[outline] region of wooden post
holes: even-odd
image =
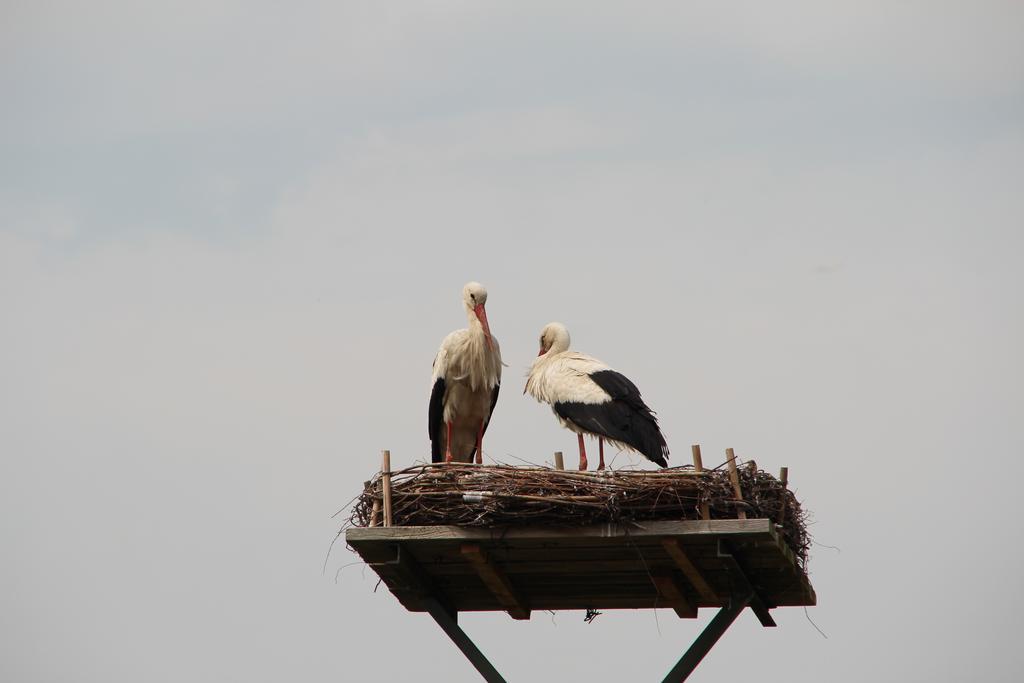
[[[526,603],[514,588],[506,575],[492,561],[478,543],[463,543],[460,549],[461,555],[469,561],[476,571],[485,585],[513,619],[526,620],[530,619],[530,610]]]
[[[781,506],[778,517],[777,523],[780,525],[784,523],[786,508],[787,496],[783,493]],[[781,467],[780,470],[779,479],[782,485],[784,492],[788,487],[788,467]]]
[[[731,448],[727,448],[726,451],[730,479],[732,483],[736,500],[741,501],[743,500],[739,479],[734,450]],[[746,513],[742,506],[737,506],[737,515],[739,519],[746,519]]]
[[[715,592],[707,582],[688,556],[677,538],[662,538],[662,545],[669,556],[683,573],[697,592],[706,603],[715,604],[719,601]]]
[[[691,449],[694,467],[695,472],[699,474],[703,472],[702,460],[700,446],[699,444],[695,444],[691,446]],[[700,502],[699,508],[701,519],[706,520],[710,519],[710,513],[709,504],[706,502]]]
[[[557,450],[554,454],[554,458],[555,468],[558,470],[564,470],[563,452]]]
[[[371,511],[371,516],[370,527],[376,527],[380,525],[380,501],[374,500]]]
[[[368,527],[375,527],[379,525],[378,519],[380,508],[380,503],[375,497],[374,499],[371,510]],[[364,491],[368,491],[372,494],[373,493],[372,486],[372,481],[364,481]]]
[[[703,470],[701,452],[699,444],[693,444],[691,448],[692,455],[695,471],[700,474]]]
[[[661,602],[674,609],[679,618],[697,618],[697,606],[689,601],[674,575],[670,572],[660,572],[656,571],[651,573],[651,579],[657,590]]]
[[[382,450],[382,468],[381,472],[383,496],[383,526],[388,527],[392,526],[391,478],[390,455],[390,450]]]

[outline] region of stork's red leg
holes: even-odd
[[[450,464],[453,460],[453,458],[451,450],[452,422],[448,421],[447,423],[445,457],[445,462]]]
[[[584,443],[584,439],[582,433],[578,433],[579,457],[579,470],[583,471],[587,470],[588,463],[587,461]]]
[[[482,419],[481,422],[477,437],[476,448],[476,464],[482,464],[482,437],[484,429],[484,422]]]
[[[605,468],[604,454],[603,443],[603,438],[599,436],[599,464],[597,468],[599,470],[604,470]]]

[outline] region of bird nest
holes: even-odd
[[[743,499],[738,499],[728,470],[705,470],[697,473],[691,465],[654,471],[626,471],[578,472],[546,468],[460,464],[418,465],[390,473],[391,523],[396,526],[453,525],[479,527],[529,525],[569,526],[611,522],[624,523],[657,520],[735,519],[741,509],[750,518],[769,518],[778,521],[780,532],[805,569],[810,541],[805,513],[794,494],[777,478],[755,467],[751,461],[736,471]],[[384,479],[379,473],[365,485],[352,510],[350,523],[355,526],[372,526],[382,523]]]

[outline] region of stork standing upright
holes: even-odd
[[[539,401],[550,404],[561,425],[577,433],[580,458],[579,470],[587,470],[587,461],[583,435],[588,434],[598,437],[600,457],[598,471],[605,468],[603,444],[605,440],[618,446],[635,450],[662,467],[666,467],[669,450],[654,413],[644,402],[637,387],[627,378],[593,357],[569,350],[570,340],[568,331],[562,323],[552,322],[541,331],[539,353],[532,365],[524,391]]]
[[[443,341],[433,363],[432,388],[428,413],[428,431],[432,446],[432,462],[472,462],[475,453],[477,465],[482,462],[482,439],[498,397],[502,364],[498,342],[491,334],[485,309],[487,291],[480,283],[470,282],[463,287],[462,296],[469,323],[468,328],[453,331]]]

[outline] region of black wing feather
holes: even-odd
[[[490,419],[493,414],[498,398],[499,393],[500,389],[500,382],[493,387],[491,398],[491,403],[487,419],[484,426],[485,431],[489,423]]]
[[[638,410],[653,417],[653,413],[642,399],[638,388],[625,376],[613,370],[604,370],[592,373],[588,376],[614,400],[624,401]]]
[[[436,463],[444,461],[444,454],[441,441],[441,431],[443,424],[443,402],[446,386],[444,378],[440,377],[435,381],[430,398],[428,412],[428,432],[431,443],[432,462]]]
[[[608,438],[629,445],[660,466],[667,467],[668,448],[653,412],[643,401],[636,386],[622,374],[611,370],[594,372],[588,376],[612,398],[608,402],[596,404],[569,402],[552,404],[558,415],[590,433]]]

